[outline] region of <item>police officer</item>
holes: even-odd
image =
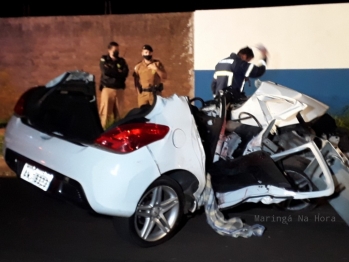
[[[142,48],[142,53],[143,60],[135,66],[133,76],[138,98],[138,105],[139,107],[146,104],[153,104],[154,94],[160,95],[163,88],[162,83],[167,77],[167,74],[163,65],[159,60],[153,59],[152,54],[153,54],[153,50],[151,46],[146,44]]]
[[[229,90],[232,94],[234,99],[240,99],[246,98],[244,92],[243,93],[245,81],[249,81],[249,78],[256,78],[261,76],[265,73],[266,69],[267,55],[267,51],[265,47],[260,44],[257,48],[260,50],[263,57],[260,62],[260,66],[255,65],[249,62],[254,58],[254,54],[251,48],[247,47],[240,49],[238,53],[231,53],[230,56],[219,61],[215,67],[215,71],[212,82],[211,87],[214,96],[221,90]]]
[[[110,42],[108,46],[108,54],[102,56],[100,60],[101,80],[100,84],[101,96],[101,100],[99,112],[100,117],[103,128],[105,128],[108,122],[113,121],[120,117],[120,106],[123,102],[124,90],[126,86],[125,82],[129,72],[128,66],[124,58],[119,57],[119,47],[118,43],[114,42]]]

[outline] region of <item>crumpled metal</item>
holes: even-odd
[[[79,80],[83,81],[87,83],[89,82],[93,82],[95,79],[94,75],[90,74],[90,73],[78,70],[74,70],[76,71],[69,71],[65,72],[57,77],[48,82],[45,86],[46,88],[50,88],[56,86],[64,81],[66,82],[74,80]]]
[[[257,224],[251,226],[244,223],[240,218],[236,217],[231,218],[227,220],[219,209],[216,200],[212,187],[211,182],[211,178],[210,174],[207,174],[206,179],[206,185],[203,193],[199,201],[199,205],[205,205],[205,211],[208,224],[219,234],[225,236],[230,236],[235,238],[239,237],[248,238],[252,236],[262,236],[264,232],[265,228],[264,226]]]

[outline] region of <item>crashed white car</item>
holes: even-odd
[[[67,72],[43,86],[31,88],[22,95],[15,107],[15,111],[6,128],[4,154],[8,166],[15,171],[19,178],[46,192],[59,195],[93,210],[98,213],[115,217],[114,222],[117,231],[139,245],[146,247],[160,244],[172,237],[180,227],[187,213],[194,212],[205,205],[211,226],[219,233],[224,234],[226,229],[220,227],[219,215],[215,216],[220,209],[232,207],[242,202],[258,202],[281,205],[286,202],[291,205],[284,207],[291,210],[310,207],[312,199],[332,195],[335,186],[330,169],[330,160],[340,155],[327,140],[320,139],[322,146],[297,134],[297,144],[282,148],[274,129],[276,119],[270,119],[260,126],[241,123],[242,119],[235,119],[236,127],[231,130],[226,129],[227,106],[223,95],[196,108],[188,97],[174,95],[167,98],[156,96],[153,105],[133,109],[122,119],[113,124],[105,131],[101,126],[96,104],[94,76],[83,71]],[[259,230],[242,224],[230,236],[250,235]],[[326,148],[326,155],[321,148]]]

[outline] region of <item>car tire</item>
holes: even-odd
[[[130,218],[118,217],[114,217],[113,222],[115,228],[118,233],[132,243],[142,247],[152,247],[164,243],[176,234],[184,221],[184,215],[183,211],[184,207],[184,195],[181,186],[174,180],[165,176],[161,176],[148,187],[142,196],[137,205],[135,213]]]
[[[312,191],[316,188],[313,184],[303,171],[305,168],[300,168],[296,166],[290,165],[285,165],[284,170],[288,177],[291,184],[292,184],[296,191],[301,192]],[[282,210],[293,211],[299,211],[310,210],[314,209],[317,205],[319,199],[290,199],[281,202],[275,205],[275,207]]]

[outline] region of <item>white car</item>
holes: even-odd
[[[311,207],[309,199],[332,195],[334,191],[334,184],[328,165],[329,159],[339,155],[329,143],[323,140],[323,147],[326,151],[326,157],[315,142],[298,136],[296,145],[281,151],[277,136],[269,133],[276,120],[269,121],[266,125],[256,126],[242,124],[225,135],[226,112],[225,97],[219,97],[210,102],[202,102],[204,106],[200,109],[192,104],[188,97],[174,95],[167,98],[156,96],[153,104],[133,109],[122,119],[111,125],[107,130],[103,130],[99,119],[96,101],[94,76],[85,72],[75,71],[65,73],[43,86],[34,87],[25,92],[17,102],[13,115],[6,128],[4,153],[7,164],[23,180],[48,193],[57,194],[87,207],[100,214],[113,216],[116,230],[139,245],[146,247],[160,244],[172,237],[181,226],[187,213],[192,212],[205,205],[209,223],[217,232],[222,233],[221,223],[215,219],[221,216],[212,216],[217,209],[230,207],[243,202],[261,202],[265,204],[279,204],[284,201],[296,203],[290,210]],[[207,196],[212,193],[210,180],[219,204],[213,204],[215,198]],[[262,143],[252,147],[255,143],[256,137]],[[207,179],[207,171],[211,171],[211,178]],[[293,136],[287,135],[286,140]]]
[[[165,241],[174,234],[183,217],[183,213],[195,208],[195,203],[205,186],[205,155],[195,123],[191,114],[187,98],[175,95],[166,99],[158,97],[153,106],[146,106],[133,110],[119,122],[117,127],[111,126],[106,132],[102,129],[97,111],[94,79],[92,75],[79,72],[67,72],[45,86],[38,86],[27,91],[19,100],[15,108],[15,113],[7,125],[5,137],[5,158],[8,165],[23,179],[44,191],[59,194],[84,205],[85,203],[97,213],[118,217],[128,218],[118,228],[124,228],[126,222],[138,244],[157,243]],[[155,225],[158,230],[152,230]]]

